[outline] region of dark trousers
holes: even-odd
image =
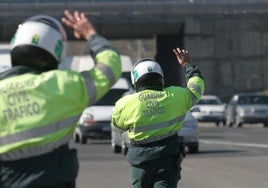
[[[63,146],[47,154],[42,155],[24,159],[11,161],[0,161],[0,188],[75,188],[75,182],[77,175],[79,167],[77,156],[77,153],[75,149],[69,149],[68,146]]]
[[[173,157],[168,157],[170,158],[163,158],[143,163],[142,165],[136,166],[131,166],[131,170],[132,188],[177,188],[177,184],[180,179],[181,168],[181,164],[176,161],[178,161],[177,159]]]

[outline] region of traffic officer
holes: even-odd
[[[178,132],[182,125],[185,115],[189,109],[199,101],[204,91],[204,83],[201,73],[197,67],[190,62],[190,56],[188,51],[177,48],[173,50],[177,58],[178,63],[185,67],[187,82],[187,88],[176,86],[164,88],[164,76],[161,67],[155,60],[149,59],[141,59],[134,64],[131,73],[131,77],[136,93],[127,95],[116,102],[112,117],[112,122],[115,127],[123,131],[128,131],[128,135],[130,140],[130,145],[126,157],[131,166],[132,187],[137,188],[176,188],[180,178],[181,162],[184,156],[184,149],[182,141],[178,134]]]
[[[70,70],[56,70],[64,55],[65,43],[67,39],[64,29],[60,22],[50,16],[40,15],[31,17],[19,26],[11,42],[11,52],[12,68],[0,74],[0,188],[74,188],[78,170],[77,151],[68,146],[80,115],[85,108],[99,100],[119,78],[121,74],[121,63],[119,54],[105,38],[98,34],[92,23],[88,20],[84,13],[76,11],[72,13],[65,10],[65,16],[61,21],[74,30],[74,37],[86,40],[90,49],[90,53],[96,64],[93,69],[80,73]]]

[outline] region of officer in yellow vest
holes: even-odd
[[[131,143],[126,157],[131,166],[131,175],[132,181],[131,183],[133,188],[176,188],[180,177],[182,156],[184,156],[184,149],[182,141],[178,136],[178,132],[182,125],[186,112],[199,101],[204,91],[204,83],[201,73],[197,67],[190,62],[190,57],[188,51],[177,48],[173,50],[177,58],[179,64],[186,68],[187,88],[175,86],[164,88],[164,76],[160,65],[155,61],[151,59],[142,59],[135,63],[131,71],[132,82],[137,92],[133,94],[125,96],[116,102],[112,118],[113,125],[123,131],[128,131],[128,135]]]
[[[93,69],[80,73],[69,70],[56,70],[64,55],[65,43],[67,39],[64,29],[60,22],[51,17],[43,15],[34,16],[28,19],[19,26],[11,42],[11,52],[12,68],[1,73],[0,74],[0,188],[74,188],[78,170],[78,166],[77,151],[68,146],[79,117],[81,113],[85,108],[99,100],[119,78],[121,74],[121,63],[119,54],[105,38],[98,34],[90,21],[86,18],[85,14],[77,11],[73,15],[70,11],[65,11],[65,17],[61,19],[66,25],[73,29],[75,37],[87,40],[90,49],[90,53],[95,61],[96,65]]]

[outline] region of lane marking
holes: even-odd
[[[245,143],[234,142],[222,141],[216,141],[208,140],[200,139],[199,141],[206,144],[215,144],[228,145],[239,146],[246,147],[250,147],[263,148],[268,149],[268,145],[266,144],[261,144]]]

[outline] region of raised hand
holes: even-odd
[[[93,25],[87,18],[84,12],[74,11],[73,15],[70,11],[66,10],[64,12],[65,18],[64,16],[61,20],[64,24],[72,29],[73,29],[74,35],[75,38],[79,39],[84,38],[82,39],[88,40],[91,35],[93,35],[97,33],[96,30]]]
[[[186,66],[189,62],[190,64],[191,59],[190,61],[190,56],[188,51],[183,49],[181,50],[180,48],[176,48],[174,49],[173,50],[173,51],[177,58],[178,63],[182,65],[182,66]]]

